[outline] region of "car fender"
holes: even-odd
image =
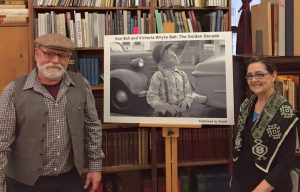
[[[147,76],[144,74],[140,72],[130,70],[126,69],[116,69],[110,72],[110,78],[116,78],[122,81],[129,89],[133,94],[137,94],[142,91],[146,91],[147,89]]]
[[[192,73],[192,74],[196,79],[195,92],[198,94],[207,96],[207,100],[204,104],[208,105],[209,106],[219,108],[226,109],[227,105],[226,98],[226,83],[225,62],[225,58],[226,57],[223,56],[219,57],[212,57],[203,62],[196,65],[195,69]]]

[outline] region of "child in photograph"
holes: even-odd
[[[158,65],[158,71],[152,76],[149,88],[147,95],[147,101],[150,106],[154,109],[154,116],[169,117],[179,117],[183,116],[184,112],[190,107],[193,100],[192,96],[193,92],[192,88],[187,75],[184,71],[178,69],[177,67],[180,63],[178,57],[172,48],[173,44],[169,43],[167,44],[162,44],[158,45],[154,48],[152,52],[152,56],[155,61]]]

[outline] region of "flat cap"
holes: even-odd
[[[37,38],[34,42],[35,46],[44,46],[44,47],[56,49],[68,51],[74,51],[75,47],[75,45],[73,41],[65,36],[57,33],[53,33],[49,34],[43,35]]]
[[[159,63],[160,62],[163,55],[164,51],[170,47],[171,45],[172,47],[172,43],[169,43],[164,45],[162,44],[158,45],[153,49],[152,53],[152,57],[156,63]]]

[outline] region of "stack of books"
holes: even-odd
[[[5,2],[0,4],[0,24],[5,24],[12,23],[12,24],[27,23],[28,21],[28,9],[27,9],[25,4],[25,0],[5,0]]]

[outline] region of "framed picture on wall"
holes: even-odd
[[[232,47],[231,32],[205,32],[201,33],[152,34],[130,35],[113,35],[105,36],[104,57],[104,122],[125,123],[185,124],[209,124],[226,125],[234,123]]]

